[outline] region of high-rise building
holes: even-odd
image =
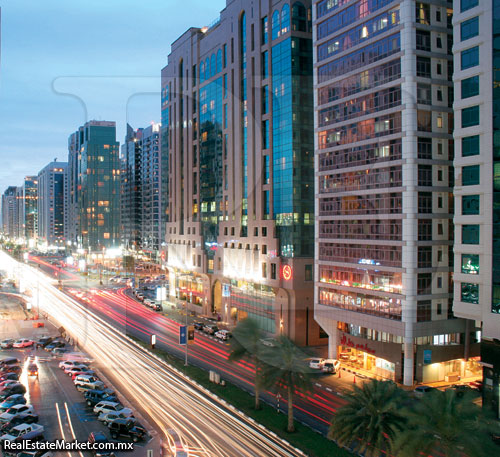
[[[121,160],[122,164],[121,181],[122,185],[121,198],[121,208],[122,242],[125,247],[147,251],[155,258],[161,246],[161,241],[165,236],[160,233],[162,216],[161,205],[161,180],[160,169],[161,157],[160,134],[160,124],[152,124],[150,127],[134,130],[128,124],[125,142],[122,146],[122,155]]]
[[[47,244],[63,248],[66,240],[65,231],[65,227],[67,223],[67,215],[65,209],[65,197],[67,190],[67,163],[54,161],[45,166],[38,174],[37,181],[38,181],[37,190],[38,196],[37,203],[38,225],[38,238],[44,240]]]
[[[22,214],[23,212],[24,233],[23,235],[27,240],[36,238],[37,234],[37,228],[38,218],[37,214],[38,208],[37,199],[38,201],[38,180],[37,176],[27,176],[24,178],[23,193],[23,207]]]
[[[416,381],[450,380],[477,373],[479,349],[473,322],[453,317],[453,164],[452,5],[438,1],[425,2],[378,0],[320,0],[313,3],[316,111],[316,220],[315,317],[329,335],[329,355],[375,375],[412,385]]]
[[[2,196],[2,217],[3,233],[8,236],[15,238],[20,237],[19,216],[19,188],[15,186],[9,186]]]
[[[500,199],[500,3],[495,0],[455,0],[453,21],[454,29],[454,44],[455,128],[454,132],[455,146],[455,209],[454,314],[481,324],[481,358],[483,369],[483,405],[490,406],[500,417]]]
[[[119,144],[116,140],[116,122],[92,120],[80,127],[76,132],[69,137],[69,163],[68,212],[74,220],[70,229],[71,242],[89,252],[96,251],[102,252],[103,248],[117,247],[120,243],[120,173]]]
[[[170,294],[192,303],[190,307],[204,313],[213,313],[232,323],[248,316],[257,320],[262,329],[272,334],[286,334],[301,344],[317,344],[326,341],[313,317],[313,251],[314,245],[313,122],[311,1],[240,1],[229,1],[217,20],[209,27],[189,29],[173,43],[167,66],[162,71],[162,142],[168,153],[168,175],[169,179],[166,235],[170,284]]]

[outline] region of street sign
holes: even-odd
[[[187,326],[183,325],[179,327],[179,344],[182,345],[186,345],[187,341]]]
[[[194,326],[190,325],[187,329],[187,338],[188,344],[190,344],[194,342],[195,336]]]

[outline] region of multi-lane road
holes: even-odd
[[[164,316],[148,309],[126,295],[123,289],[98,289],[89,292],[85,301],[57,289],[47,275],[35,268],[21,264],[12,267],[35,295],[38,291],[40,308],[56,318],[90,354],[98,360],[106,371],[142,408],[164,433],[170,427],[179,431],[194,455],[209,456],[287,456],[301,455],[298,451],[272,434],[212,398],[159,359],[138,347],[127,335],[131,335],[147,342],[152,334],[157,335],[157,345],[169,352],[180,355],[183,349],[178,346],[178,324]],[[228,347],[203,335],[197,335],[195,343],[189,347],[191,361],[204,368],[215,368],[225,378],[248,390],[252,388],[253,367],[247,362],[231,363],[227,361]],[[325,430],[335,409],[344,402],[340,398],[329,392],[317,390],[310,395],[298,399],[296,408],[299,419],[312,425],[318,429]],[[72,278],[72,274],[55,268],[59,279]],[[2,253],[6,262],[14,262]],[[49,263],[43,269],[53,269]],[[75,285],[73,291],[79,288]]]

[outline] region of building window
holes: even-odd
[[[468,10],[478,5],[478,1],[480,0],[460,0],[460,8],[461,12],[463,12]]]
[[[272,16],[272,22],[271,26],[272,30],[271,29],[272,35],[272,40],[277,39],[280,35],[280,16],[279,11],[275,10]]]
[[[425,3],[417,2],[416,5],[416,22],[420,24],[430,25],[430,5]]]
[[[313,265],[309,264],[308,264],[306,265],[305,266],[305,281],[312,281],[313,279]]]
[[[426,295],[431,293],[432,285],[432,274],[430,273],[419,273],[417,277],[417,293],[421,295]]]
[[[276,263],[271,263],[271,279],[275,280],[276,278],[276,274],[277,270]]]
[[[479,155],[480,151],[479,145],[480,143],[480,138],[478,134],[473,136],[465,137],[462,138],[462,156],[465,157]]]
[[[472,48],[465,50],[461,52],[461,71],[479,65],[479,47],[477,46]]]
[[[418,165],[418,185],[421,186],[432,186],[432,166],[430,165]]]
[[[475,96],[479,94],[479,76],[478,75],[465,79],[461,81],[461,98],[463,99]]]
[[[480,225],[468,225],[462,225],[462,244],[467,244],[478,245],[480,242]]]
[[[262,276],[263,278],[267,278],[267,262],[262,262]]]
[[[263,115],[268,113],[269,111],[269,90],[267,85],[262,88],[262,113]]]
[[[268,77],[268,51],[264,51],[262,54],[262,63],[261,61],[262,69],[262,78],[264,79]]]
[[[223,67],[226,68],[227,64],[227,44],[224,44],[223,47]]]
[[[269,149],[269,144],[270,146],[269,139],[270,141],[269,134],[269,120],[264,120],[262,123],[262,145],[263,149]]]
[[[262,44],[266,44],[268,41],[268,18],[266,15],[263,19],[262,17],[262,40],[261,38]]]
[[[427,57],[425,57],[417,56],[417,76],[420,77],[430,78],[431,76],[431,59]]]
[[[479,17],[475,17],[461,23],[460,27],[461,41],[464,41],[473,37],[477,36],[479,31]]]
[[[475,105],[477,106],[474,106],[462,109],[462,113],[461,111],[462,117],[462,128],[467,128],[467,127],[479,125],[479,105]]]
[[[418,268],[431,268],[432,266],[432,247],[430,246],[420,246],[422,247],[418,247]]]
[[[437,278],[437,288],[440,289],[442,288],[442,278],[443,277],[439,276]]]
[[[466,166],[462,167],[462,185],[465,186],[474,185],[478,185],[480,181],[480,165],[473,165],[471,166]]]
[[[475,254],[462,254],[461,263],[461,272],[464,274],[472,274],[474,275],[479,274],[479,255]]]
[[[470,283],[461,283],[461,301],[466,303],[479,304],[479,285]]]
[[[417,103],[422,104],[431,105],[432,103],[432,98],[431,85],[429,84],[424,84],[418,83],[417,86]]]
[[[269,155],[265,155],[264,158],[264,184],[269,184],[270,182],[270,160]]]
[[[479,210],[480,196],[478,195],[469,195],[465,196],[462,196],[462,215],[477,215],[479,214]]]
[[[417,322],[423,322],[430,321],[432,317],[432,313],[431,312],[432,308],[432,304],[431,300],[427,300],[423,301],[418,301],[417,304]]]
[[[432,115],[431,111],[429,111],[417,110],[417,127],[419,131],[423,131],[430,132],[432,131]]]
[[[421,50],[430,52],[431,50],[431,36],[429,31],[417,30],[416,33],[416,46],[417,50]]]
[[[430,138],[418,138],[418,145],[417,143],[418,151],[418,158],[421,159],[432,159],[432,139]]]
[[[428,214],[432,213],[432,193],[430,192],[419,192],[418,195],[418,212],[421,214]]]

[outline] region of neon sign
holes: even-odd
[[[283,279],[288,281],[288,280],[292,279],[292,267],[289,265],[284,265],[282,268],[282,275]]]

